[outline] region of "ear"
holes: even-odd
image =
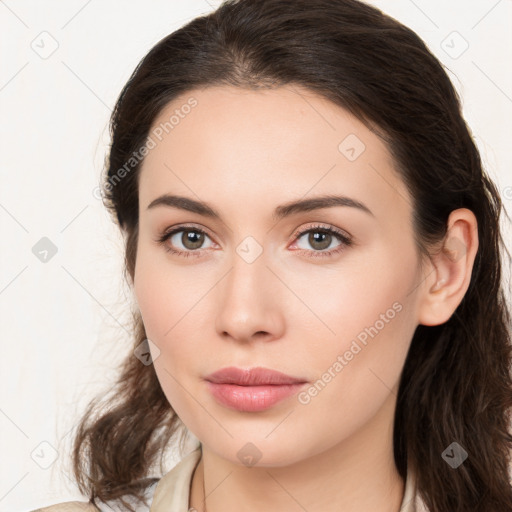
[[[476,217],[470,209],[462,208],[451,212],[447,224],[447,231],[440,250],[431,254],[430,260],[421,289],[418,313],[418,323],[427,326],[439,325],[447,321],[452,315],[461,302],[470,284],[473,266],[478,248],[478,227]]]

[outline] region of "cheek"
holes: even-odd
[[[207,301],[200,300],[207,290],[207,284],[198,282],[189,271],[181,271],[178,267],[171,272],[169,264],[164,258],[162,262],[151,253],[143,248],[140,252],[135,270],[134,291],[147,336],[159,349],[159,355],[155,360],[155,368],[165,391],[170,390],[171,394],[175,394],[174,389],[177,385],[171,374],[180,379],[180,369],[191,368],[197,360],[197,347],[192,341],[197,333],[197,318],[205,315],[204,308]]]
[[[369,338],[368,328],[373,332],[372,325],[379,331],[389,331],[389,325],[396,324],[395,317],[400,316],[397,310],[401,309],[406,301],[411,300],[410,292],[414,287],[415,278],[414,259],[397,261],[396,250],[385,250],[373,251],[375,255],[359,256],[342,261],[337,268],[328,269],[322,268],[310,270],[309,272],[291,272],[285,277],[310,312],[306,311],[302,308],[301,321],[295,324],[304,329],[304,321],[315,323],[317,334],[312,338],[320,344],[315,349],[327,346],[342,350],[348,350],[351,341],[358,336],[362,343]]]
[[[412,311],[406,303],[395,304],[395,309],[380,308],[374,305],[376,314],[381,312],[387,317],[388,323],[381,319],[375,320],[375,314],[367,314],[368,306],[361,311],[362,317],[354,319],[345,315],[338,325],[340,334],[327,348],[319,346],[305,355],[317,379],[297,397],[301,414],[296,414],[295,418],[298,423],[300,417],[308,426],[305,442],[319,445],[319,449],[327,443],[346,438],[364,430],[366,424],[372,421],[389,401],[396,397],[399,380],[411,338],[414,331],[414,325],[410,320]],[[319,439],[315,432],[323,432],[323,438]]]
[[[334,403],[342,398],[348,407],[356,407],[360,400],[382,399],[397,382],[416,326],[414,285],[416,278],[414,254],[398,261],[393,256],[396,251],[380,253],[379,261],[357,268],[353,266],[343,276],[341,271],[335,279],[315,281],[322,286],[322,293],[308,293],[308,304],[322,322],[321,328],[323,335],[312,336],[302,357],[311,362],[314,367],[313,373],[319,380],[318,391],[325,399]]]
[[[191,282],[190,275],[177,269],[171,273],[168,261],[158,253],[149,250],[142,246],[139,251],[135,268],[134,285],[134,293],[141,313],[148,338],[163,342],[171,336],[174,327],[193,305],[194,301],[197,301],[198,290],[194,291],[195,285]]]
[[[152,339],[156,339],[160,338],[166,329],[164,320],[168,317],[169,308],[168,295],[164,290],[168,289],[162,279],[157,266],[147,264],[143,254],[139,254],[135,270],[134,287],[134,293],[141,313],[148,338]]]
[[[155,372],[165,395],[172,408],[186,424],[194,419],[188,417],[189,411],[194,409],[192,404],[187,401],[188,394],[184,393],[180,383],[186,386],[183,377],[180,373],[180,369],[189,369],[194,360],[194,351],[191,345],[184,342],[187,338],[186,330],[190,328],[189,319],[186,313],[189,309],[186,290],[169,272],[169,268],[163,268],[149,253],[142,250],[138,255],[134,281],[134,292],[143,321],[147,337],[158,347],[151,351]],[[159,354],[154,357],[157,349]]]

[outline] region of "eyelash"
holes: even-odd
[[[315,225],[303,230],[296,231],[293,235],[295,240],[299,239],[305,234],[311,232],[320,232],[332,235],[342,243],[335,248],[327,251],[318,251],[303,249],[295,249],[301,253],[311,253],[309,257],[330,257],[341,252],[353,244],[352,239],[340,231],[331,226]],[[165,243],[175,234],[182,231],[188,231],[208,235],[205,231],[195,226],[187,225],[181,225],[169,231],[164,231],[160,237],[155,241],[164,246],[165,250],[170,253],[185,257],[197,257],[201,256],[201,250],[190,250],[186,251],[176,250]]]

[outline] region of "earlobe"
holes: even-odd
[[[427,326],[440,325],[449,320],[461,302],[470,284],[472,271],[478,248],[478,233],[476,216],[469,210],[464,208],[452,211],[449,217],[447,232],[440,249],[430,255],[431,265],[420,291],[420,298],[418,316],[418,323]]]

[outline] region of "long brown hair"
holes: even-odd
[[[396,168],[413,197],[415,238],[425,258],[430,246],[445,237],[449,212],[460,207],[472,210],[478,221],[479,246],[468,291],[452,317],[440,326],[417,326],[400,380],[394,427],[394,457],[399,474],[406,479],[408,462],[415,468],[419,493],[431,512],[497,512],[512,510],[512,490],[509,472],[512,443],[509,414],[512,403],[512,364],[511,317],[502,281],[502,263],[508,254],[500,230],[500,216],[504,211],[498,190],[483,170],[480,155],[462,115],[459,98],[443,67],[415,33],[378,9],[356,0],[228,0],[212,13],[196,18],[157,43],[138,65],[119,96],[111,118],[111,147],[103,180],[104,203],[125,235],[125,272],[133,283],[138,232],[138,176],[141,160],[133,157],[147,142],[152,124],[163,108],[177,96],[201,86],[228,85],[250,89],[291,84],[301,85],[342,107],[381,134],[393,156]],[[134,314],[134,343],[122,366],[117,384],[108,400],[91,402],[78,428],[73,451],[74,472],[81,492],[104,501],[130,495],[141,498],[158,455],[162,456],[174,436],[185,428],[164,396],[152,365],[144,365],[132,352],[146,337],[140,314]],[[458,442],[469,456],[457,469],[451,468],[441,455],[452,442]]]

